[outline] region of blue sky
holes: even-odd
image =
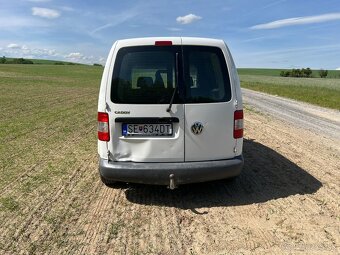
[[[136,1],[90,0],[86,1],[76,0],[0,0],[0,56],[66,60],[85,63],[104,63],[109,50],[113,42],[118,39],[151,36],[190,36],[220,38],[226,41],[233,54],[237,67],[292,68],[305,67],[331,69],[340,68],[340,0],[215,0],[178,0]]]

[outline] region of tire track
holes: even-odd
[[[73,148],[77,146],[79,143],[62,143],[59,149],[60,150],[53,150],[54,154],[48,156],[50,157],[47,158],[56,157],[62,150],[65,154],[69,151],[73,151],[74,149]],[[24,181],[20,181],[15,185],[10,186],[7,190],[3,191],[2,192],[2,196],[8,196],[14,194],[19,190],[21,190],[16,187],[24,185]],[[5,226],[11,225],[18,219],[14,218],[10,218],[12,219],[6,221],[4,220],[1,225],[1,229]],[[28,204],[28,206],[24,204],[26,207],[20,211],[22,215],[26,215],[32,209]],[[87,130],[82,130],[83,133],[80,134],[75,137],[73,141],[74,141],[78,140],[75,138],[79,137],[84,136],[82,135],[87,134],[93,130],[92,126],[91,129]],[[19,202],[24,199],[28,197],[27,196],[24,192],[21,192],[17,199]],[[39,174],[46,170],[46,169],[42,167],[40,171],[33,173],[35,174]],[[45,197],[40,197],[38,198],[43,200],[39,203],[43,203],[47,198],[45,193]],[[53,188],[51,191],[50,188],[48,194],[52,195],[53,193]],[[24,180],[28,180],[31,176],[27,176]],[[35,198],[36,194],[32,194],[31,197]],[[7,217],[11,217],[10,213]],[[3,232],[4,236],[5,236],[6,232]],[[54,186],[53,186],[55,188],[59,188]],[[4,217],[5,220],[7,218],[5,217]],[[59,166],[60,167],[63,165]]]
[[[103,184],[99,183],[99,192],[98,199],[94,205],[90,207],[88,211],[89,215],[85,215],[85,218],[79,222],[87,222],[86,226],[77,225],[84,230],[84,235],[80,242],[82,244],[86,244],[79,250],[79,254],[92,254],[96,251],[98,243],[98,240],[100,233],[99,229],[103,229],[103,227],[108,226],[110,221],[108,219],[116,217],[116,215],[111,215],[109,209],[112,208],[111,212],[116,212],[120,202],[121,191],[117,190],[112,190],[103,186]],[[103,239],[102,241],[108,241]],[[108,231],[104,231],[105,233]]]
[[[82,132],[79,134],[75,134],[73,138],[70,138],[69,143],[65,143],[63,142],[58,145],[57,146],[53,144],[53,150],[50,150],[50,154],[46,154],[44,153],[38,163],[36,163],[18,176],[13,180],[9,180],[6,185],[4,182],[4,186],[1,190],[1,195],[8,195],[12,192],[16,192],[16,187],[23,185],[24,182],[32,176],[28,174],[31,173],[36,169],[41,169],[41,171],[34,171],[34,175],[44,170],[42,166],[46,165],[46,162],[52,157],[56,155],[61,151],[67,150],[72,146],[74,146],[74,142],[79,140],[79,138],[84,137],[95,129],[92,127],[87,130],[78,129]],[[18,155],[13,155],[14,158],[18,157],[22,152],[27,151],[27,147],[18,152]],[[51,137],[58,132],[56,131],[50,135],[45,138]],[[3,169],[3,171],[6,171],[6,165]],[[91,121],[86,124],[93,123]],[[39,143],[37,140],[36,144],[38,145]],[[16,165],[20,165],[19,161]]]
[[[46,213],[55,202],[62,197],[63,194],[68,187],[74,187],[75,183],[71,181],[75,178],[75,177],[78,172],[79,174],[80,167],[73,172],[68,181],[65,185],[62,185],[52,198],[49,198],[47,202],[46,199],[45,199],[39,202],[26,218],[24,222],[18,227],[13,236],[12,235],[10,239],[15,240],[16,243],[20,243],[20,242],[24,236],[23,235],[30,225],[31,227],[32,225],[33,229],[38,226]],[[10,250],[12,244],[10,241],[9,244],[3,249],[7,250]],[[34,223],[35,219],[37,221]],[[39,217],[35,216],[39,215]]]

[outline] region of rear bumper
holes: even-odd
[[[239,175],[243,166],[244,160],[242,154],[241,156],[226,160],[207,161],[199,162],[187,162],[165,163],[146,163],[124,162],[109,162],[103,159],[99,158],[99,170],[101,175],[106,179],[114,181],[137,183],[163,185],[169,185],[170,180],[169,175],[174,174],[175,185],[181,184],[202,182],[228,178]]]

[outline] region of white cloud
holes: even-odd
[[[60,12],[56,10],[52,9],[36,7],[33,7],[32,10],[32,14],[33,16],[37,16],[50,19],[58,18],[60,16]]]
[[[340,70],[340,67],[339,67],[334,70]]]
[[[14,43],[7,45],[7,49],[3,49],[2,54],[5,54],[6,56],[13,57],[33,58],[42,59],[54,59],[63,57],[63,55],[59,53],[54,49],[50,49],[38,47],[31,47],[24,44],[22,46],[19,44],[15,44]]]
[[[138,15],[138,13],[135,9],[131,9],[123,12],[112,17],[110,17],[110,21],[106,24],[98,27],[91,31],[90,34],[90,35],[94,35],[96,33],[111,27],[114,27],[123,23],[133,18]]]
[[[66,56],[66,58],[75,59],[80,59],[84,57],[84,55],[78,52],[73,52],[75,53],[71,53]]]
[[[287,26],[291,26],[309,24],[320,23],[335,20],[340,20],[340,13],[330,13],[326,14],[313,16],[298,17],[279,20],[273,21],[268,23],[260,24],[250,27],[252,29],[273,29]]]
[[[12,44],[7,45],[7,48],[13,49],[17,49],[21,48],[20,45],[14,43],[10,43]]]
[[[90,64],[96,63],[105,64],[105,58],[101,56],[92,55],[92,54],[87,55],[79,52],[73,51],[75,52],[68,53],[51,48],[47,48],[37,45],[34,46],[21,43],[12,43],[2,48],[0,46],[0,53],[1,53],[0,57],[2,56],[19,58],[36,59],[44,59],[64,61],[68,61],[86,64]]]
[[[194,14],[187,14],[189,15],[181,16],[177,17],[176,20],[178,23],[183,24],[189,24],[195,21],[202,19],[203,18]]]

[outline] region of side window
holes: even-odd
[[[229,101],[231,97],[230,81],[223,53],[219,48],[198,46],[184,46],[185,50],[186,70],[188,70],[186,92],[187,97],[186,102],[189,103],[198,103],[221,102]]]
[[[167,47],[142,46],[140,47],[131,47],[123,48],[118,52],[115,64],[111,92],[111,100],[116,103],[135,104],[156,104],[167,103],[170,101],[176,80],[175,77],[175,49]]]

